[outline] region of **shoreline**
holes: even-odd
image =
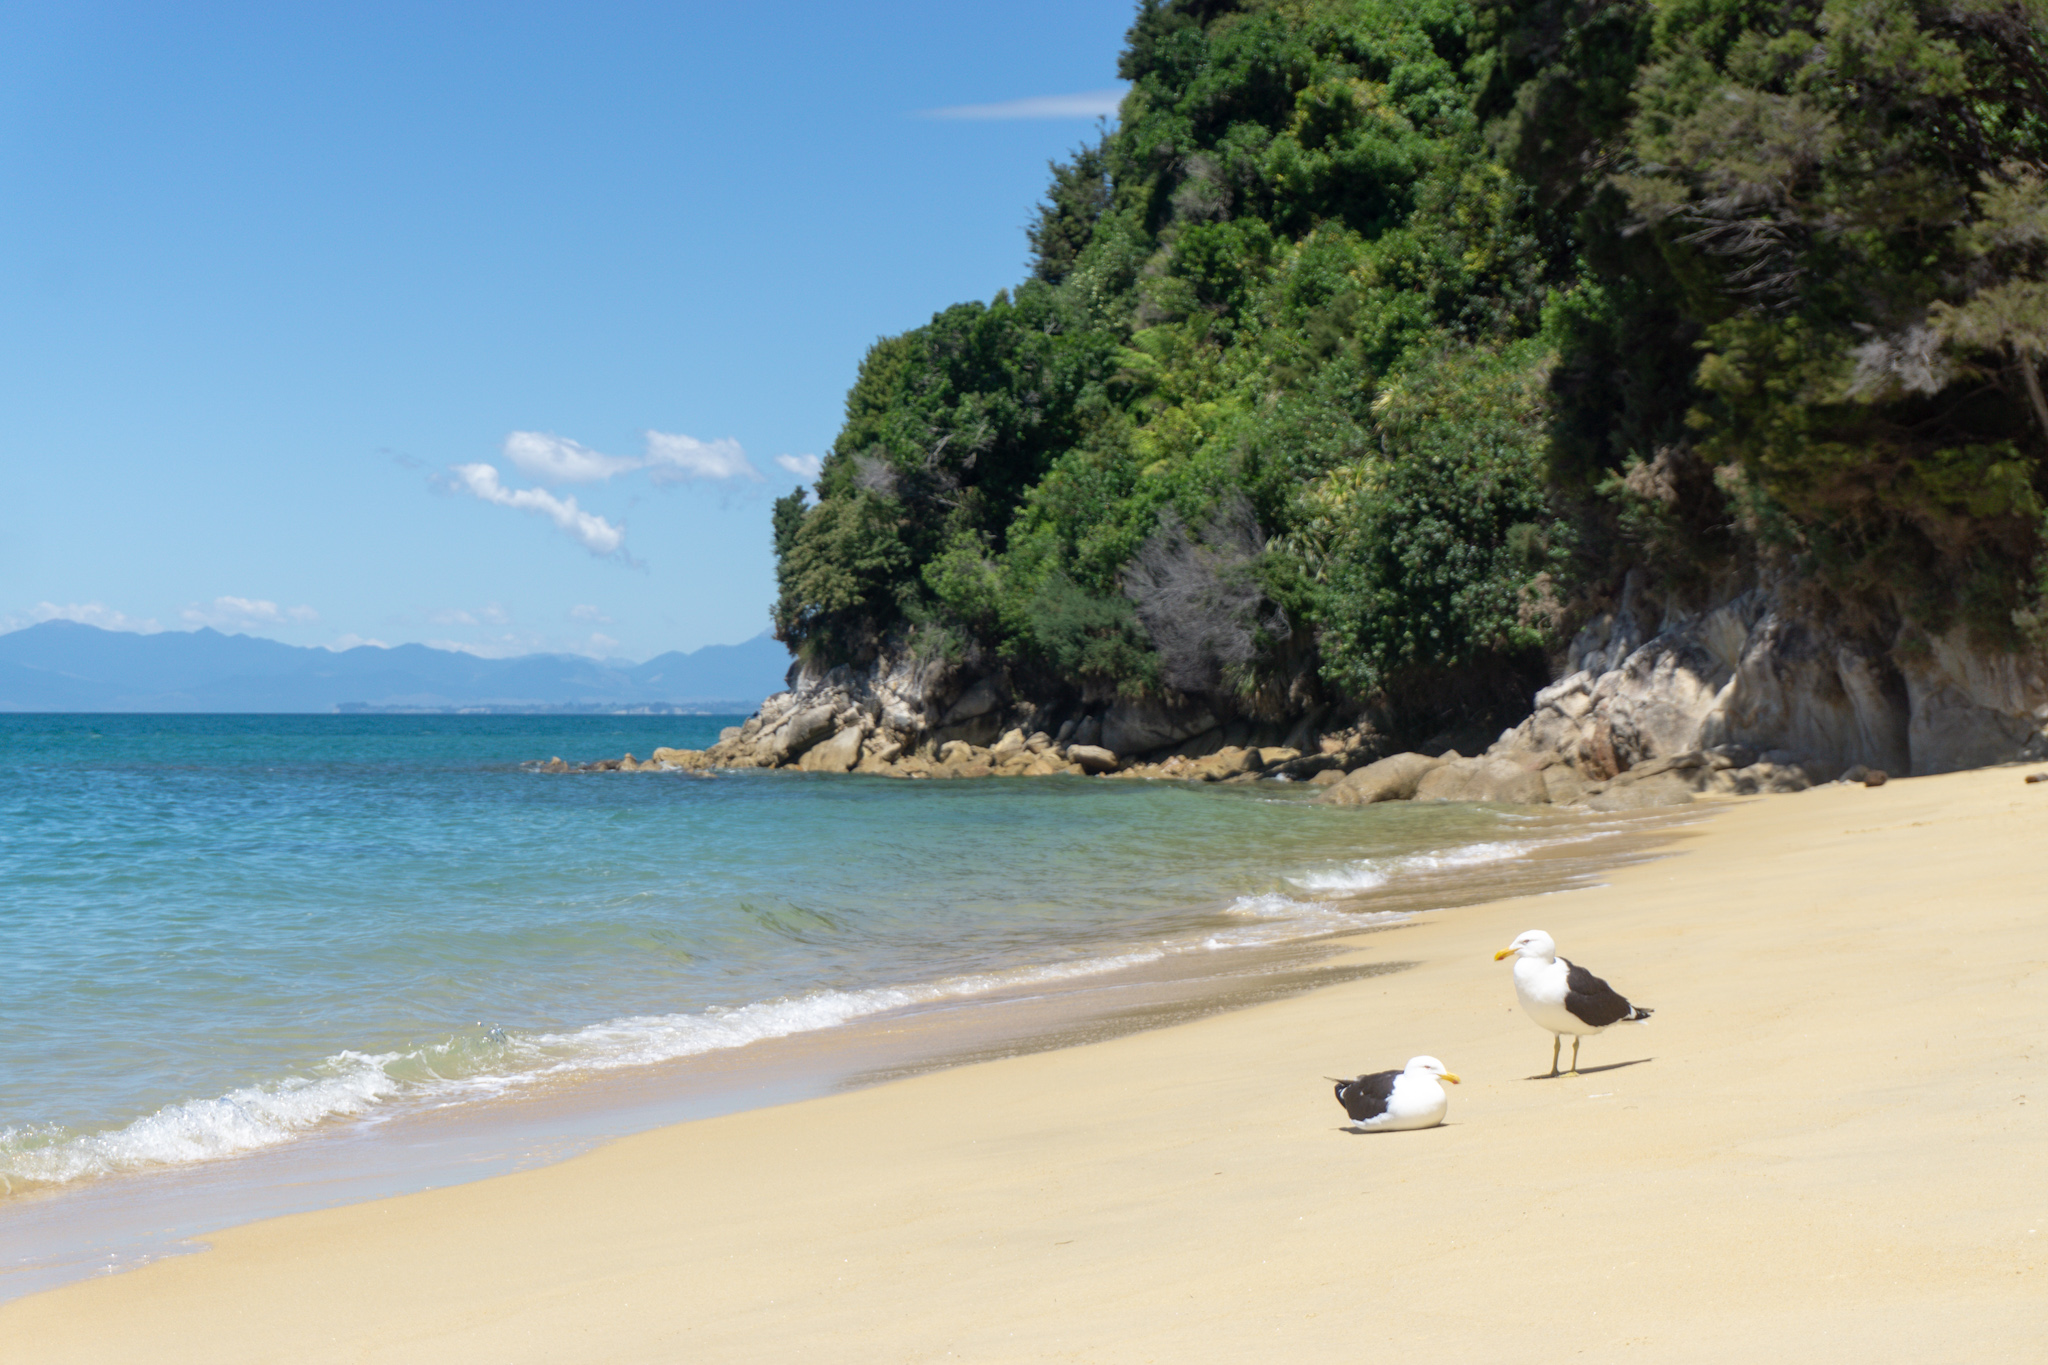
[[[1319,988],[1370,969],[1335,965],[1343,936],[1372,933],[1408,918],[1494,899],[1507,890],[1562,890],[1598,879],[1627,862],[1656,857],[1700,815],[1693,813],[1603,820],[1531,817],[1526,841],[1452,846],[1448,867],[1395,873],[1361,890],[1338,891],[1314,923],[1294,923],[1310,905],[1288,900],[1278,921],[1235,918],[1207,930],[1208,942],[1160,943],[1126,961],[1078,962],[967,992],[945,994],[815,1027],[611,1072],[584,1073],[470,1102],[417,1103],[327,1125],[280,1145],[184,1166],[145,1168],[11,1191],[0,1202],[0,1304],[78,1280],[195,1252],[212,1233],[240,1224],[454,1185],[545,1165],[633,1133],[811,1098],[958,1065],[1097,1041]],[[1486,854],[1466,864],[1455,854]]]
[[[1414,966],[1113,1040],[914,1075],[888,1084],[641,1133],[534,1171],[238,1227],[212,1237],[213,1249],[0,1305],[0,1334],[38,1360],[153,1359],[780,1359],[808,1349],[834,1359],[1253,1359],[1277,1341],[1332,1356],[1366,1333],[1445,1358],[1840,1359],[2014,1355],[2048,1337],[2043,1067],[2048,1058],[2048,931],[2040,916],[2042,791],[2006,767],[1736,804],[1684,833],[1672,856],[1613,869],[1596,889],[1488,902],[1348,941],[1337,963]],[[1537,1083],[1548,1039],[1521,1017],[1492,951],[1533,925],[1658,1016],[1587,1041],[1582,1076]],[[1396,1064],[1430,1051],[1462,1075],[1446,1126],[1423,1133],[1350,1136],[1322,1078]],[[1532,1327],[1559,1349],[1514,1345]]]

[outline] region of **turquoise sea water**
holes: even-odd
[[[1324,808],[1290,784],[1220,787],[1056,779],[926,782],[782,773],[545,775],[524,765],[558,755],[573,761],[707,743],[736,718],[29,716],[0,717],[0,1191],[19,1193],[219,1162],[426,1106],[459,1106],[869,1018],[896,1008],[1073,980],[1175,955],[1217,954],[1368,923],[1378,896],[1407,879],[1520,857],[1545,840],[1588,835],[1522,815],[1455,807]]]

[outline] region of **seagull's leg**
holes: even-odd
[[[1560,1074],[1558,1068],[1561,1045],[1561,1034],[1554,1034],[1552,1070],[1549,1075],[1554,1078]]]
[[[1574,1035],[1574,1049],[1571,1067],[1569,1074],[1574,1075],[1578,1075],[1577,1061],[1580,1044],[1582,1040],[1582,1035]]]

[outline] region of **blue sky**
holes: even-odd
[[[753,636],[774,593],[767,509],[836,435],[844,394],[866,347],[958,300],[989,297],[1024,275],[1024,227],[1046,183],[1045,163],[1092,136],[1132,4],[1042,1],[1002,7],[943,4],[90,4],[12,7],[0,65],[0,467],[0,630],[59,615],[125,628],[238,630],[302,644],[423,641],[499,654],[562,649],[631,659]]]

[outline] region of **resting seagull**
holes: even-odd
[[[1510,946],[1494,954],[1497,961],[1514,955],[1513,978],[1521,1007],[1541,1027],[1554,1032],[1551,1078],[1559,1075],[1558,1064],[1562,1035],[1569,1033],[1575,1038],[1570,1074],[1576,1075],[1578,1050],[1583,1036],[1598,1033],[1614,1023],[1647,1020],[1653,1010],[1633,1005],[1590,971],[1558,956],[1553,938],[1545,931],[1533,930],[1522,933]]]
[[[1399,1130],[1427,1128],[1441,1123],[1447,1110],[1447,1095],[1439,1081],[1459,1084],[1459,1077],[1451,1073],[1435,1057],[1419,1056],[1411,1059],[1403,1070],[1367,1074],[1335,1084],[1335,1094],[1358,1130]]]

